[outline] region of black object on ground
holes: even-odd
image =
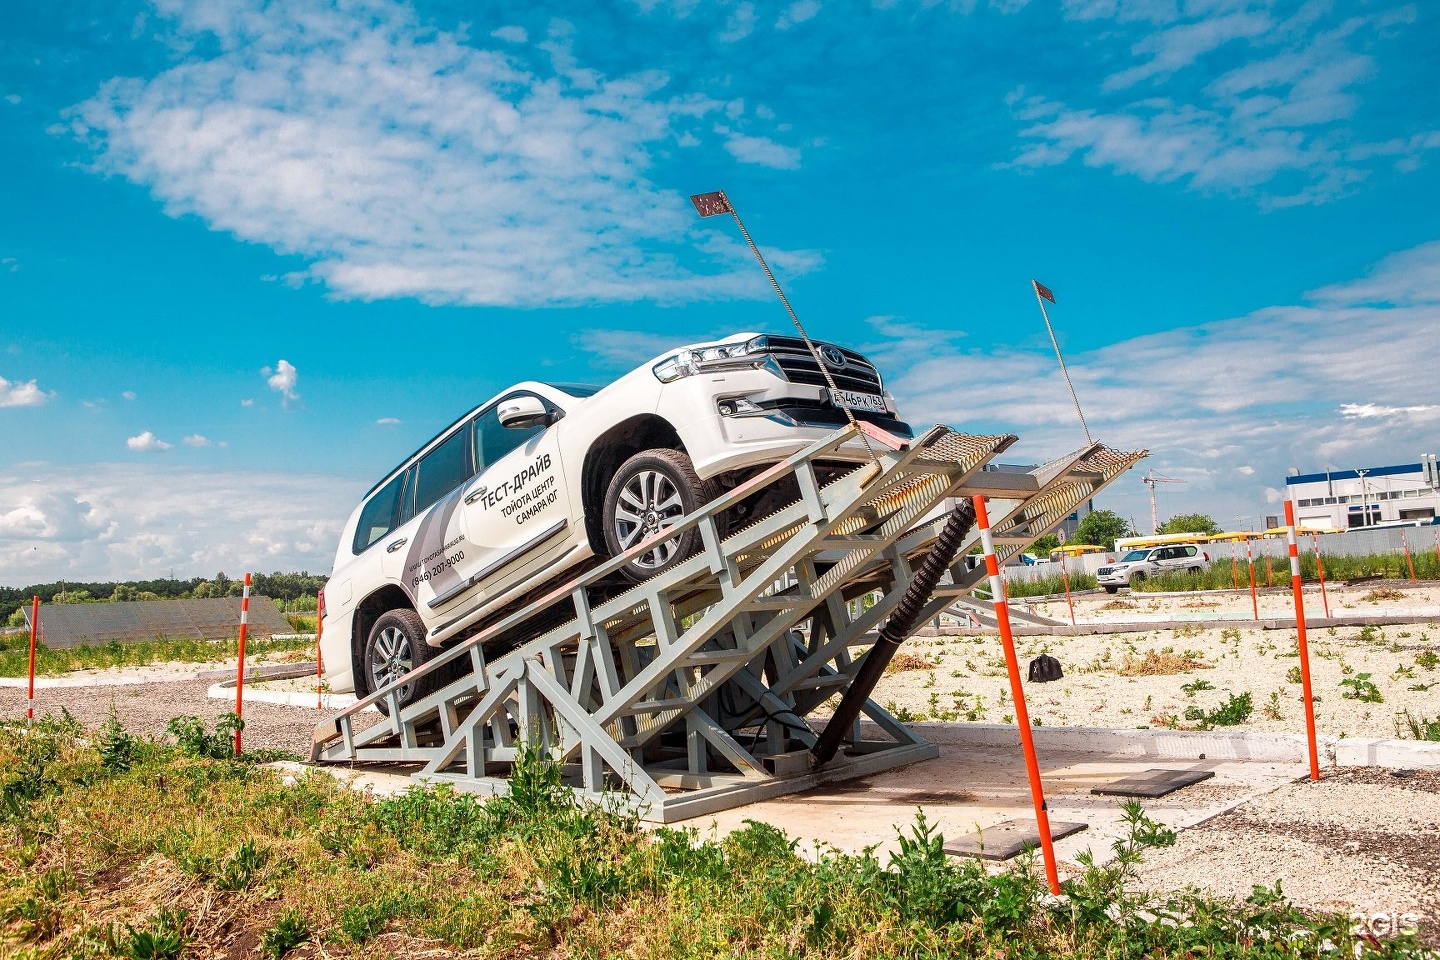
[[[1028,678],[1031,682],[1048,682],[1060,680],[1064,677],[1061,665],[1057,658],[1047,654],[1040,654],[1029,663]]]

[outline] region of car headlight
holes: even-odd
[[[724,369],[734,366],[736,360],[746,361],[743,365],[749,365],[748,357],[765,352],[768,347],[768,337],[760,336],[742,343],[713,345],[683,350],[661,360],[652,367],[652,372],[663,383],[669,383],[680,378],[693,375],[703,370]]]

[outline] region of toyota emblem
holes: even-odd
[[[846,357],[841,350],[834,346],[830,345],[824,345],[819,348],[820,354],[826,365],[835,370],[839,370],[844,369],[847,363]]]

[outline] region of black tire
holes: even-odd
[[[1107,593],[1112,595],[1117,593],[1119,588],[1118,586],[1113,586],[1107,585],[1103,587]]]
[[[607,551],[612,558],[660,532],[713,499],[719,492],[717,486],[698,477],[687,454],[678,450],[655,448],[634,455],[624,463],[611,480],[604,499],[603,522]],[[641,582],[675,566],[697,553],[702,545],[698,529],[693,529],[675,538],[660,542],[622,567],[619,573],[632,582]]]
[[[402,608],[385,612],[375,622],[366,643],[361,663],[366,686],[371,693],[427,663],[442,651],[425,642],[426,630],[420,616],[413,610]],[[453,672],[448,667],[401,686],[398,699],[402,708],[434,692],[451,679]],[[383,699],[377,702],[377,708],[385,715],[389,715],[389,701]]]

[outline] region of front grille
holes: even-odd
[[[1113,568],[1108,566],[1103,566],[1097,570],[1097,576],[1101,576],[1108,575],[1112,572]]]
[[[829,386],[814,357],[802,339],[793,337],[769,336],[767,349],[790,382],[825,387]],[[861,355],[853,351],[836,346],[847,360],[843,370],[829,369],[838,389],[880,395],[883,390],[882,380],[874,366]],[[817,348],[823,348],[824,344],[816,343]]]

